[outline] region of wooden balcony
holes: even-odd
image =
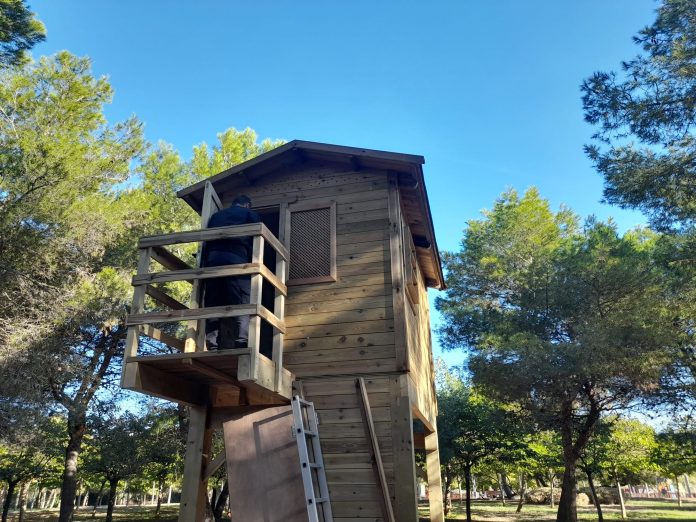
[[[131,282],[135,288],[131,313],[127,320],[128,330],[122,375],[122,387],[180,403],[191,405],[283,404],[290,401],[294,376],[283,368],[284,300],[287,295],[286,280],[288,253],[284,246],[262,223],[183,232],[142,238],[138,245],[140,253],[137,273]],[[185,243],[197,243],[199,256],[203,242],[221,239],[253,237],[253,250],[251,263],[210,267],[191,266],[171,252],[167,247]],[[205,322],[209,319],[221,319],[244,315],[250,315],[248,347],[207,352],[205,344]],[[206,308],[202,304],[203,280],[230,276],[249,276],[251,280],[250,303]],[[162,289],[161,284],[184,281],[191,285],[191,296],[187,306]],[[270,325],[263,330],[272,333],[272,353],[270,358],[261,353],[262,323]],[[158,324],[186,322],[185,335],[162,331]],[[266,244],[274,255],[276,264],[273,270],[263,263]],[[153,341],[148,344],[168,353],[143,353],[143,335]],[[272,293],[272,310],[263,305],[263,286]],[[150,271],[154,261],[165,271]]]

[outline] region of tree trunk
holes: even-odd
[[[162,494],[163,490],[164,478],[160,478],[158,479],[157,488],[157,501],[156,505],[155,518],[159,518],[160,516],[161,506],[161,502]]]
[[[550,484],[550,505],[552,509],[555,507],[555,500],[554,496],[555,492],[555,477],[551,475]]]
[[[105,522],[112,522],[113,518],[113,513],[116,499],[117,491],[117,486],[119,481],[118,477],[113,479],[109,479],[109,493],[107,509],[106,517]]]
[[[576,461],[573,459],[566,459],[560,500],[558,505],[557,522],[577,522],[577,493],[576,470]]]
[[[213,514],[215,522],[221,522],[224,510],[229,496],[228,481],[225,479],[223,487],[218,497],[213,510]]]
[[[447,501],[449,494],[452,482],[452,474],[446,470],[445,472],[444,491],[444,505],[443,507],[445,516],[449,515],[450,505]]]
[[[104,488],[106,483],[106,479],[103,479],[101,483],[99,491],[95,499],[95,503],[92,512],[92,518],[95,518],[96,512],[99,505],[100,507],[102,501]]]
[[[11,504],[12,498],[13,500],[14,491],[18,482],[19,481],[8,481],[8,486],[5,499],[3,505],[2,518],[2,522],[7,522],[8,518],[8,515]]]
[[[616,475],[615,483],[618,490],[618,494],[620,503],[621,511],[621,516],[622,520],[627,518],[627,514],[622,490],[619,478]]]
[[[516,510],[517,514],[521,512],[524,502],[524,496],[526,492],[526,476],[523,472],[520,476],[520,485],[518,505]]]
[[[506,504],[505,492],[504,492],[502,480],[502,474],[497,474],[499,486],[500,494],[501,492],[501,497],[502,505],[505,506]]]
[[[26,513],[26,501],[27,493],[29,485],[29,481],[23,483],[20,487],[19,498],[19,515],[18,522],[24,522],[25,517]]]
[[[593,499],[592,499],[597,511],[598,517],[598,522],[603,522],[603,514],[599,498],[597,494],[592,475],[589,471],[586,471],[589,486]]]
[[[472,522],[471,513],[471,465],[467,465],[465,468],[465,478],[466,500],[466,518],[467,522]]]
[[[682,507],[682,502],[681,491],[679,483],[678,476],[676,475],[674,476],[675,480],[675,483],[677,491],[677,495],[678,505],[680,507]]]
[[[78,460],[84,435],[86,430],[86,424],[84,415],[78,415],[76,420],[73,414],[69,414],[68,422],[69,440],[65,455],[64,468],[61,489],[59,522],[71,522],[74,509],[76,490],[77,488],[76,477],[78,466]]]
[[[503,492],[505,496],[506,499],[511,498],[514,494],[514,492],[509,484],[509,483],[506,472],[502,471],[500,475],[501,475],[501,481]]]

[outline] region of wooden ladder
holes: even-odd
[[[305,497],[305,501],[310,522],[333,522],[329,493],[318,433],[318,421],[313,403],[302,399],[299,395],[295,395],[291,401],[294,421],[293,434],[296,438],[299,454]]]

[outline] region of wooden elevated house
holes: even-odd
[[[436,424],[437,409],[434,382],[427,289],[445,287],[423,176],[423,157],[302,141],[294,141],[180,191],[178,195],[201,215],[201,230],[141,238],[140,255],[122,377],[122,386],[192,407],[179,521],[196,522],[203,519],[207,478],[226,461],[234,521],[308,521],[297,447],[293,439],[290,400],[296,394],[313,403],[319,422],[319,436],[331,508],[322,519],[355,522],[359,520],[417,522],[416,451],[425,450],[432,522],[443,522]],[[201,268],[174,255],[171,246],[237,236],[253,236],[253,258],[249,264]],[[205,319],[251,314],[249,348],[208,352],[205,347]],[[251,304],[210,308],[202,307],[203,280],[222,276],[251,275]],[[241,194],[249,195],[264,223],[206,230],[209,216]],[[190,303],[182,304],[165,291],[164,283],[188,280],[192,288]],[[224,425],[226,454],[210,455],[211,431]],[[172,353],[154,355],[144,349],[143,335],[160,342]],[[187,325],[186,339],[168,333],[163,324],[184,321]]]

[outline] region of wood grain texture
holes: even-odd
[[[223,428],[227,461],[227,474],[230,493],[230,506],[235,518],[241,521],[287,522],[307,522],[307,517],[296,441],[292,438],[292,412],[288,405],[235,416],[223,424]]]

